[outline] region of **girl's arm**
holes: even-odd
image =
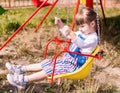
[[[60,18],[56,17],[55,18],[55,23],[61,30],[64,26],[64,24]]]
[[[78,34],[78,37],[72,41],[72,42],[78,46],[80,48],[84,48],[93,47],[97,45],[98,44],[98,40],[96,35],[90,35],[86,38],[85,39],[80,37]]]
[[[61,20],[60,18],[55,17],[55,23],[60,29],[60,30],[64,36],[73,40],[76,38],[76,34],[66,25],[64,25],[64,24]]]

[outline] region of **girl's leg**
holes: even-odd
[[[51,63],[51,59],[46,59],[42,61],[41,63],[31,64],[30,65],[24,66],[25,69],[26,69],[26,71],[39,71],[42,70],[42,67],[46,67],[47,68],[50,64]],[[47,67],[46,66],[47,66]]]
[[[12,64],[8,62],[6,64],[7,69],[12,73],[22,74],[28,71],[39,71],[43,68],[41,68],[41,63],[32,64],[25,66],[18,65]]]
[[[45,64],[44,65],[48,64],[46,65],[50,64],[51,61],[49,59],[45,59],[47,60],[44,60],[40,63],[32,64],[24,66],[12,64],[8,62],[6,64],[7,69],[12,73],[15,73],[22,74],[28,71],[38,71],[42,70],[41,65]]]
[[[30,75],[25,76],[26,80],[27,78],[29,82],[42,80],[46,78],[47,76],[44,70],[42,70],[40,71]]]
[[[31,64],[26,66],[22,66],[27,70],[25,71],[38,71],[42,70],[41,65],[41,63],[37,63],[35,64]]]

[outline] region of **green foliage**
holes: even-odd
[[[9,35],[10,35],[15,31],[16,31],[21,24],[27,19],[34,10],[34,8],[29,8],[23,9],[19,8],[17,9],[9,9],[5,14],[0,16],[0,36]],[[34,23],[32,23],[32,25],[32,26],[31,25],[31,24],[29,25],[28,26],[28,27],[34,27],[36,26],[34,25],[38,22],[34,21]]]
[[[36,8],[24,8],[22,9],[18,8],[16,9],[9,9],[8,12],[7,12],[3,15],[0,16],[1,21],[0,24],[0,35],[8,34],[6,35],[8,35],[13,33],[21,24],[25,22],[25,20],[27,20],[35,9]],[[43,26],[49,25],[47,26],[53,26],[54,24],[54,16],[60,17],[64,23],[70,23],[71,25],[72,17],[73,17],[72,14],[73,12],[68,15],[67,12],[67,8],[62,9],[64,8],[57,9],[59,8],[54,8],[51,12],[47,17],[45,21],[43,22]],[[48,7],[44,7],[46,8],[43,8],[29,21],[25,27],[34,28],[37,26],[47,11],[48,9]],[[71,9],[70,7],[70,11],[73,11],[72,7]],[[66,18],[69,17],[68,19]],[[70,22],[67,22],[68,21]]]
[[[18,22],[14,21],[10,22],[6,25],[6,34],[10,34],[17,30],[19,28],[20,24]]]
[[[6,10],[1,6],[0,7],[0,15],[2,15]]]
[[[27,26],[31,28],[35,28],[37,26],[32,22],[28,23]]]

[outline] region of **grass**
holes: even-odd
[[[45,85],[33,84],[28,85],[26,91],[31,91],[28,93],[38,93],[39,89],[40,88],[43,93],[83,93],[117,93],[116,87],[113,85],[102,85],[91,77],[84,80],[73,81],[71,80],[62,80],[65,82],[59,86],[58,86],[55,84]],[[102,42],[100,43],[104,44],[104,42],[107,42],[107,50],[109,55],[105,56],[109,60],[112,55],[114,59],[117,55],[120,55],[120,25],[119,27],[120,21],[120,9],[116,8],[110,8],[105,10],[106,17],[107,23],[107,27],[102,19],[102,34],[101,38]],[[24,8],[22,9],[10,9],[6,12],[4,14],[0,15],[0,35],[4,41],[24,22],[31,14],[35,9],[36,8]],[[47,27],[47,29],[54,26],[54,17],[55,15],[59,17],[66,23],[67,23],[67,16],[69,16],[69,24],[67,25],[71,25],[71,23],[73,15],[73,8],[70,8],[70,15],[67,15],[67,8],[62,9],[62,8],[58,10],[59,9],[55,8],[53,10],[44,22],[41,27],[43,28]],[[44,8],[40,10],[33,18],[24,28],[25,29],[29,28],[30,29],[34,28],[37,26],[44,14],[47,10],[49,8]],[[9,85],[3,85],[5,86],[1,86],[0,91],[2,93],[4,92],[5,93],[10,90],[7,90],[6,91],[6,86],[11,90],[16,91],[13,87],[12,89]],[[112,63],[112,65],[116,66],[120,65],[120,62],[114,63],[115,58],[111,63]],[[27,48],[22,46],[21,51],[26,53]],[[1,78],[0,79],[0,84],[2,84],[3,77]],[[99,13],[103,20],[103,18],[100,10]],[[49,32],[49,30],[46,30],[46,32]],[[57,13],[60,15],[56,15]],[[27,55],[25,54],[24,54],[25,56]],[[115,53],[116,55],[116,56],[114,55]]]
[[[28,19],[32,13],[35,9],[36,8],[24,8],[22,9],[11,9],[11,10],[9,9],[5,14],[0,16],[1,21],[0,26],[0,35],[5,35],[5,34],[9,35],[11,32],[11,34],[22,24],[27,20],[25,19]],[[43,8],[45,9],[41,9],[28,23],[26,27],[33,28],[35,28],[37,26],[41,19],[44,15],[48,8]],[[53,15],[57,14],[54,12],[58,10],[56,8],[51,12],[50,17],[49,15],[47,19],[44,23],[44,25],[52,26],[54,22],[54,17]],[[66,19],[65,21],[66,17],[66,16],[62,14],[65,14],[66,10],[67,9],[63,9],[61,12],[60,14],[59,12],[59,18],[60,16],[65,23]]]
[[[104,30],[105,29],[103,33],[104,39],[108,42],[115,46],[116,47],[116,51],[118,51],[119,53],[120,47],[120,38],[119,40],[120,36],[120,26],[117,24],[120,24],[120,14],[119,16],[120,12],[120,9],[118,8],[111,8],[106,10],[107,12],[106,13],[107,27],[104,26]]]
[[[0,16],[0,19],[2,19],[0,25],[0,29],[1,35],[7,34],[8,32],[8,34],[12,32],[13,33],[24,21],[31,13],[34,9],[24,9],[26,10],[22,9],[15,9],[11,10],[8,10],[5,14]]]

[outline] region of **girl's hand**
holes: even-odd
[[[66,36],[70,36],[70,39],[74,40],[76,38],[76,34],[69,28],[65,31]]]
[[[77,36],[76,35],[72,30],[69,35],[71,37],[71,41],[72,40],[76,39]]]
[[[64,26],[64,25],[60,18],[56,17],[55,18],[55,23],[59,28],[63,28]]]
[[[65,32],[66,36],[70,35],[71,31],[70,27],[69,30],[68,28]]]

